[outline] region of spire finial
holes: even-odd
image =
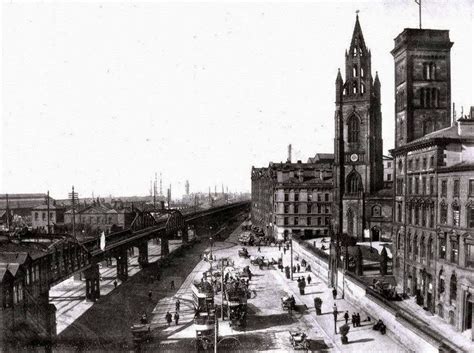
[[[358,19],[358,15],[360,11],[360,10],[357,9],[355,12],[356,12],[356,16]]]

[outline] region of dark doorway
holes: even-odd
[[[380,232],[378,228],[377,227],[373,227],[375,228],[372,228],[372,241],[379,241],[380,239]]]
[[[468,330],[472,329],[473,319],[473,307],[474,305],[472,296],[470,293],[466,296],[466,300],[465,319],[464,330]]]
[[[311,238],[313,234],[312,235],[312,230],[305,229],[304,232],[304,238],[307,239]]]

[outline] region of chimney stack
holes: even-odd
[[[290,163],[291,163],[292,157],[292,146],[290,143],[288,146],[288,157],[287,162]]]

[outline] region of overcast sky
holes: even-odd
[[[19,3],[15,1],[3,2],[2,27],[2,90],[1,191],[10,193],[51,191],[53,197],[63,198],[74,184],[80,196],[148,194],[150,180],[156,172],[163,172],[163,185],[173,184],[173,196],[182,195],[186,178],[190,181],[191,191],[207,190],[223,183],[233,191],[250,191],[250,167],[286,160],[288,143],[293,144],[294,160],[304,160],[318,152],[333,152],[335,82],[338,67],[344,68],[344,52],[349,46],[355,20],[355,11],[360,10],[360,20],[366,43],[372,52],[372,74],[378,71],[382,86],[382,104],[384,152],[393,147],[394,106],[393,59],[390,53],[394,38],[406,27],[418,27],[418,9],[413,0],[373,1],[315,1],[302,3],[230,2],[196,3],[101,3],[95,2]],[[473,103],[473,34],[471,0],[427,1],[423,2],[423,24],[425,28],[448,29],[454,45],[451,52],[452,82],[452,101],[466,110]]]

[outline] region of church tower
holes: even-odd
[[[371,71],[371,52],[366,46],[357,14],[354,30],[349,49],[345,55],[345,81],[339,70],[336,80],[335,143],[335,195],[336,205],[334,232],[339,233],[345,233],[362,239],[365,226],[365,197],[383,188],[383,171],[382,150],[383,144],[381,135],[382,127],[382,120],[380,106],[380,83],[377,73],[374,80]]]

